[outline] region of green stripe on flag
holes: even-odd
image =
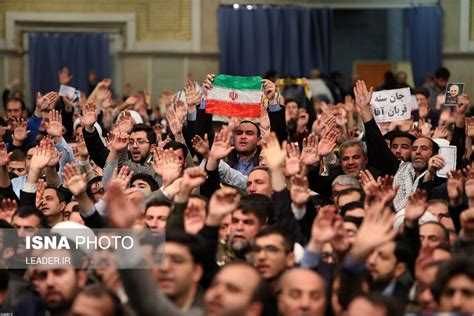
[[[212,82],[213,86],[219,86],[225,88],[231,89],[248,90],[261,90],[262,86],[262,81],[261,83],[262,78],[258,76],[239,76],[223,75],[221,74],[216,76]]]

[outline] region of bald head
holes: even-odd
[[[280,284],[281,286],[281,292],[278,301],[278,306],[280,311],[283,316],[298,315],[316,315],[314,316],[324,315],[326,307],[326,292],[324,280],[315,272],[308,269],[297,268],[288,271],[282,276]]]

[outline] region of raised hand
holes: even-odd
[[[225,187],[216,191],[211,197],[209,204],[209,211],[208,215],[206,219],[206,224],[209,226],[219,226],[222,220],[226,215],[230,213],[236,209],[240,200],[240,196],[234,188]]]
[[[199,135],[195,135],[195,136],[192,140],[192,145],[195,151],[200,154],[207,158],[209,154],[210,149],[209,145],[208,136],[206,133],[203,140]]]
[[[207,92],[212,89],[212,81],[214,80],[215,76],[214,74],[208,74],[203,84],[203,92],[205,96],[207,96]]]
[[[290,143],[288,144],[287,145],[287,150],[288,156],[285,163],[284,173],[286,177],[290,177],[296,175],[300,172],[301,168],[300,167],[300,152],[298,147],[298,143]]]
[[[468,240],[474,240],[474,208],[469,208],[461,213],[460,216],[461,228],[460,235],[459,235],[461,239]]]
[[[283,149],[280,145],[276,135],[273,131],[265,137],[265,143],[263,147],[262,154],[267,162],[267,166],[272,170],[277,170],[281,169],[283,163],[287,155],[285,148],[286,146],[286,142],[283,143]]]
[[[426,191],[418,189],[416,192],[412,193],[408,199],[405,209],[405,220],[412,223],[416,222],[420,218],[422,217],[425,212],[428,205],[427,202],[427,195]]]
[[[232,133],[235,129],[240,123],[242,120],[242,118],[236,117],[231,117],[231,118],[228,123],[228,131]]]
[[[39,209],[43,201],[43,198],[44,192],[46,188],[46,182],[44,179],[40,179],[38,182],[35,199],[35,205],[37,209]]]
[[[81,173],[78,167],[75,164],[69,163],[63,168],[64,185],[70,190],[73,195],[77,197],[81,194],[86,192],[87,184],[87,175]]]
[[[318,144],[316,135],[312,132],[308,137],[303,140],[303,147],[300,158],[301,159],[301,163],[307,166],[312,166],[317,164],[320,162],[320,158],[318,154]]]
[[[50,92],[43,96],[38,91],[36,98],[36,105],[41,111],[44,110],[50,110],[54,105],[58,99],[58,95],[57,93],[53,91],[54,92]]]
[[[108,134],[107,140],[108,142],[109,148],[111,151],[120,152],[126,149],[129,144],[129,134],[115,130]]]
[[[176,111],[171,108],[169,108],[166,114],[166,118],[168,122],[168,126],[169,126],[172,133],[176,136],[176,135],[180,135],[182,132],[184,120],[181,119],[176,112]]]
[[[225,157],[230,154],[230,153],[234,148],[231,144],[231,138],[232,136],[228,131],[222,130],[221,131],[215,134],[214,141],[211,148],[209,155],[210,158],[216,160],[222,159]]]
[[[97,121],[98,115],[98,111],[96,107],[95,103],[91,102],[86,104],[82,111],[82,116],[80,116],[80,120],[82,125],[87,129],[85,130],[91,131],[92,128],[93,130],[93,126]]]
[[[311,230],[311,235],[310,240],[307,247],[311,251],[321,251],[323,244],[332,240],[336,235],[335,223],[338,216],[335,211],[335,209],[326,206],[320,208],[313,222]]]
[[[13,133],[12,137],[14,141],[21,142],[21,143],[25,141],[30,131],[27,130],[27,122],[22,118],[18,119],[14,119],[13,124]]]
[[[61,137],[63,133],[62,118],[62,117],[59,111],[52,109],[49,113],[49,121],[47,124],[46,130],[48,134],[49,135],[54,138],[55,137]]]
[[[268,112],[262,105],[259,127],[267,131],[270,131],[271,126],[269,117]]]
[[[188,80],[186,84],[185,89],[186,101],[188,105],[188,112],[191,112],[190,113],[195,111],[197,106],[200,105],[202,97],[202,93],[198,90],[196,88],[195,84],[192,80]]]
[[[78,156],[85,160],[87,159],[89,155],[86,144],[85,143],[84,137],[82,133],[78,133],[76,137],[76,144],[77,144],[76,148],[76,152]]]
[[[363,80],[358,80],[355,87],[354,88],[354,92],[356,104],[361,110],[362,115],[364,122],[370,121],[372,118],[372,114],[370,104],[373,92],[373,87],[367,90],[367,86]]]
[[[140,215],[140,209],[136,203],[133,203],[126,193],[121,180],[119,179],[112,179],[109,185],[107,194],[104,198],[107,203],[107,210],[109,225],[114,228],[131,228]]]
[[[267,79],[263,79],[262,81],[264,94],[267,98],[270,102],[271,101],[275,100],[276,92],[276,85],[271,81]]]
[[[311,198],[311,194],[308,188],[308,181],[307,177],[300,175],[296,175],[291,178],[291,188],[290,193],[292,202],[296,205],[298,206],[302,206],[306,204],[309,200]]]
[[[182,165],[179,161],[179,159],[172,148],[164,151],[164,160],[163,169],[162,173],[163,185],[166,186],[170,184],[180,176],[182,169]]]
[[[63,67],[62,69],[58,71],[58,78],[61,85],[68,85],[72,79],[73,78],[69,71],[68,67]]]
[[[336,145],[336,142],[339,136],[339,134],[336,129],[332,130],[328,133],[319,141],[318,146],[318,156],[323,157],[333,153],[334,149]]]
[[[51,151],[52,145],[43,143],[38,146],[36,146],[36,149],[30,161],[29,169],[38,171],[42,169],[47,166],[51,159]]]
[[[0,167],[6,167],[8,164],[10,160],[11,153],[8,153],[5,143],[1,142],[0,143]]]
[[[470,100],[468,94],[463,94],[459,96],[458,95],[458,99],[456,109],[456,113],[459,115],[465,115],[466,112],[470,104]]]
[[[95,98],[95,102],[98,104],[103,104],[104,101],[111,98],[111,91],[107,89],[108,88],[104,85],[100,85],[102,86],[98,87],[97,92]]]
[[[54,167],[58,165],[60,160],[62,156],[62,153],[58,151],[55,147],[56,146],[50,145],[52,146],[48,146],[49,150],[49,153],[51,158],[47,165],[49,167]]]
[[[187,119],[186,118],[188,111],[183,101],[179,100],[177,100],[176,103],[176,110],[175,110],[177,117],[180,120],[178,121],[185,123],[183,122]]]
[[[183,175],[181,183],[180,190],[184,190],[185,191],[189,194],[190,193],[196,188],[200,186],[205,182],[207,174],[203,168],[199,167],[191,167],[185,169]]]
[[[462,197],[464,190],[464,184],[465,180],[461,171],[459,170],[452,170],[448,175],[447,186],[447,192],[450,204],[453,206],[459,206],[462,202]],[[470,180],[466,181],[466,189],[468,188],[467,184]]]
[[[9,199],[3,199],[2,202],[2,210],[0,210],[0,220],[4,220],[10,223],[12,222],[12,218],[17,209],[17,203],[15,199],[12,199],[14,200],[7,198]]]
[[[438,126],[435,130],[433,134],[432,138],[443,138],[447,139],[448,135],[448,130],[446,126]]]
[[[374,185],[377,186],[377,182],[371,173],[368,169],[364,169],[366,170],[361,170],[359,176],[359,182],[364,191],[366,195],[370,194],[371,189]]]
[[[119,173],[117,168],[114,169],[111,182],[113,181],[118,184],[120,184],[121,188],[125,191],[129,185],[130,181],[133,176],[134,172],[127,166],[123,166],[120,170]],[[109,187],[110,189],[110,184]]]
[[[118,131],[123,132],[129,134],[130,134],[135,123],[129,111],[122,111],[119,116],[116,122],[116,127],[120,130]]]
[[[376,184],[371,183],[367,192],[366,193],[365,203],[364,208],[366,211],[370,209],[371,212],[376,213],[381,213],[384,208],[390,206],[398,190],[399,186],[393,186],[393,176],[388,176],[378,179]]]
[[[363,222],[359,229],[355,240],[349,253],[349,256],[354,260],[358,262],[363,262],[375,248],[391,240],[396,236],[396,232],[393,227],[393,223],[394,215],[389,207],[383,207],[382,210],[366,209],[367,212]]]

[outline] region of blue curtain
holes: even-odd
[[[330,69],[332,13],[331,9],[318,9],[293,6],[253,6],[250,11],[245,5],[241,5],[237,10],[230,6],[220,6],[218,15],[219,27],[221,73],[233,75],[261,75],[271,69],[277,70],[280,75],[291,75],[297,77],[308,75],[311,69],[317,67],[324,73],[329,73]]]
[[[108,38],[107,34],[85,33],[49,33],[29,33],[29,61],[30,69],[31,89],[33,96],[38,92],[45,93],[51,91],[58,91],[59,87],[58,72],[62,67],[68,67],[73,77],[69,85],[87,93],[89,92],[88,73],[90,69],[95,72],[97,81],[111,76],[111,69]]]
[[[409,46],[410,60],[412,64],[416,86],[421,85],[424,77],[429,74],[433,74],[437,68],[442,65],[442,10],[440,6],[421,6],[408,9],[409,25]]]

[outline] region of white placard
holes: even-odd
[[[442,156],[445,160],[445,164],[443,168],[437,171],[437,175],[438,177],[447,178],[448,173],[456,169],[457,150],[456,146],[446,146],[444,147],[440,147],[439,150],[438,154]]]
[[[60,96],[66,96],[71,99],[75,98],[74,97],[74,94],[76,90],[74,87],[72,87],[65,85],[61,85],[58,94]]]
[[[398,89],[378,91],[373,93],[371,101],[372,112],[376,122],[390,122],[400,120],[405,120],[411,118],[411,106],[412,100],[409,88],[401,88],[403,89]]]

